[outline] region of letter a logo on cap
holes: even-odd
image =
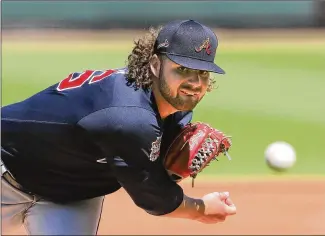
[[[201,46],[197,48],[198,47],[195,47],[195,51],[197,52],[201,52],[204,48],[206,52],[209,56],[211,53],[211,47],[210,40],[208,37],[202,44]]]

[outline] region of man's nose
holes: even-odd
[[[198,73],[194,73],[189,77],[188,82],[188,84],[191,84],[194,88],[201,87],[201,83],[202,83],[200,76],[199,77]]]

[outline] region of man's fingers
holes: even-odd
[[[207,202],[206,206],[207,206],[205,213],[206,215],[213,216],[218,218],[236,214],[237,210],[236,207],[232,201],[229,196],[230,196],[229,192],[215,192],[208,194],[203,197],[205,202]],[[223,220],[225,219],[220,219]]]
[[[237,211],[236,206],[234,205],[230,205],[232,206],[225,205],[225,212],[229,215],[235,215]]]
[[[221,216],[214,219],[219,222],[224,222],[226,220],[226,216]]]
[[[229,206],[234,206],[234,205],[233,201],[229,198],[228,197],[225,201],[225,203]]]

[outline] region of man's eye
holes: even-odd
[[[209,72],[207,71],[200,71],[199,75],[200,73],[200,76],[205,77],[209,77]]]
[[[178,67],[177,69],[180,73],[184,73],[184,74],[189,72],[189,69],[185,67]]]

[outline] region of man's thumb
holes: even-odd
[[[236,214],[237,210],[235,205],[231,205],[231,206],[226,205],[225,208],[225,210],[228,215],[232,215]]]

